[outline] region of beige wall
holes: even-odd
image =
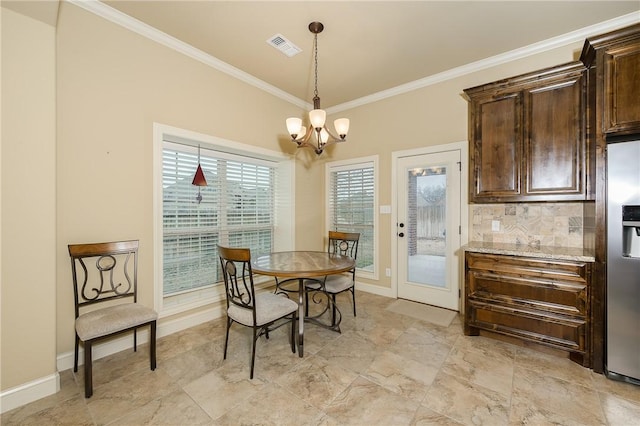
[[[55,181],[56,177],[55,136],[55,28],[2,7],[2,13],[2,116],[1,202],[2,206],[1,245],[1,387],[3,391],[56,373],[56,327],[55,323],[56,267],[55,259],[56,237],[55,219],[56,215]]]
[[[3,206],[2,263],[2,389],[51,373],[56,357],[73,349],[73,301],[67,243],[136,238],[141,240],[140,262],[141,302],[153,307],[153,202],[152,123],[156,122],[274,150],[296,155],[296,249],[321,249],[324,233],[324,162],[379,154],[380,205],[392,205],[391,154],[395,151],[462,141],[467,139],[467,104],[460,95],[465,88],[572,60],[581,43],[478,72],[338,114],[352,119],[349,142],[332,147],[320,159],[307,150],[297,150],[285,135],[284,118],[299,113],[298,108],[205,65],[67,3],[61,3],[57,31],[57,48],[52,47],[53,29],[13,15],[3,19],[3,61],[10,53],[31,69],[36,66],[43,71],[33,86],[24,88],[35,107],[20,114],[9,129],[2,129],[2,202]],[[369,283],[389,288],[391,279],[384,277],[384,268],[391,266],[391,215],[380,215],[380,281]],[[5,97],[5,70],[3,65],[3,125],[9,120],[4,101],[21,104],[25,98],[15,90]],[[17,273],[26,249],[42,263],[25,274]],[[24,321],[28,324],[25,338],[10,326]],[[11,76],[21,82],[36,77],[28,74]],[[52,83],[55,77],[58,104],[52,109],[54,98]],[[5,47],[5,34],[10,31],[13,38]],[[57,111],[57,130],[51,121]],[[55,52],[58,65],[52,70]],[[42,43],[32,46],[29,39]]]

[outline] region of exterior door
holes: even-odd
[[[460,234],[461,154],[460,149],[398,158],[397,163],[397,233],[398,297],[458,311],[459,307],[459,270],[454,251],[460,248]]]

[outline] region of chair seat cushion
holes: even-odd
[[[125,303],[100,309],[82,314],[76,319],[75,326],[77,334],[82,341],[85,341],[108,335],[133,327],[157,320],[158,315],[154,310],[142,305],[135,303]]]
[[[344,274],[330,275],[326,277],[325,284],[325,291],[328,293],[336,294],[344,291],[351,288],[354,284],[352,279],[352,275],[350,274]],[[310,289],[319,290],[322,286],[316,281],[305,281],[305,286]]]
[[[256,310],[256,325],[259,326],[269,323],[296,311],[299,304],[288,298],[283,296],[265,292],[257,294],[255,302]],[[235,321],[244,325],[253,326],[253,315],[251,310],[230,303],[227,313],[229,317]]]

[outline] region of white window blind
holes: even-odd
[[[353,165],[330,167],[329,192],[328,196],[329,214],[329,226],[331,230],[347,232],[360,232],[360,237],[358,249],[357,268],[369,272],[374,272],[375,262],[375,241],[374,237],[375,227],[375,173],[374,164],[367,162]]]
[[[276,165],[267,161],[200,148],[200,162],[208,185],[200,188],[202,200],[199,204],[196,198],[199,188],[191,184],[198,163],[197,148],[166,141],[163,145],[162,179],[163,183],[163,295],[171,295],[211,286],[221,281],[222,277],[219,273],[219,261],[216,244],[250,248],[252,253],[269,252],[273,249],[275,183]]]

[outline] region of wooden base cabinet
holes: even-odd
[[[486,330],[537,343],[569,352],[570,359],[586,367],[590,367],[589,346],[589,285],[592,263],[560,260],[466,252],[465,257],[465,315],[464,330],[466,335],[478,335],[480,330]]]

